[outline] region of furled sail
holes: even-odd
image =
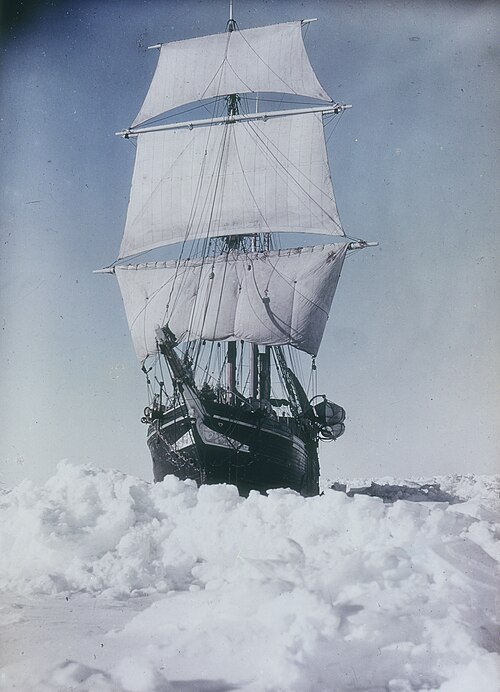
[[[329,172],[322,117],[318,112],[275,117],[266,121],[256,120],[229,122],[212,126],[172,129],[139,135],[127,218],[119,257],[123,258],[148,250],[173,243],[209,237],[272,231],[343,235],[335,201]]]
[[[313,355],[318,351],[346,253],[349,244],[333,244],[286,250],[242,254],[230,253],[208,258],[116,266],[116,271],[137,356],[141,361],[156,352],[155,330],[167,324],[179,343],[199,339],[216,341],[241,340],[264,345],[290,345]]]
[[[143,105],[133,124],[133,127],[180,105],[212,97],[237,93],[262,92],[292,93],[327,101],[331,100],[319,83],[309,61],[303,42],[300,21],[230,32],[164,44],[161,47],[158,65]]]

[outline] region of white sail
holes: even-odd
[[[124,258],[153,248],[184,241],[217,236],[273,231],[343,235],[337,210],[329,171],[321,113],[304,113],[277,117],[264,121],[243,121],[203,127],[172,129],[139,135],[128,213],[119,257]]]
[[[142,361],[157,351],[155,335],[156,328],[167,325],[176,337],[178,343],[198,339],[217,341],[230,340],[241,340],[264,345],[290,345],[313,355],[318,351],[348,246],[346,243],[258,253],[219,255],[213,258],[116,266],[116,271],[137,356]]]
[[[331,100],[319,83],[309,61],[302,39],[301,21],[225,33],[164,44],[161,47],[158,65],[143,105],[132,126],[137,125],[180,105],[216,96],[254,92],[275,92],[296,94],[328,101]]]

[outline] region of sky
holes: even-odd
[[[319,19],[306,30],[305,44],[320,82],[333,99],[353,105],[334,129],[328,147],[337,202],[347,235],[378,241],[380,246],[357,253],[346,262],[318,360],[320,388],[347,410],[346,434],[319,450],[323,474],[331,477],[420,476],[454,473],[491,473],[499,470],[500,364],[498,151],[499,7],[487,2],[234,0],[234,15],[241,29],[314,16]],[[116,468],[150,480],[151,463],[140,418],[147,401],[145,383],[134,353],[115,278],[91,273],[116,259],[124,224],[134,157],[134,146],[113,134],[132,123],[146,92],[158,54],[147,45],[223,31],[229,14],[226,0],[147,1],[49,2],[12,7],[3,16],[0,73],[2,152],[0,164],[1,294],[0,484],[9,485],[28,477],[39,482],[52,474],[61,459]]]

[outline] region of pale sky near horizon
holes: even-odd
[[[394,475],[410,477],[449,473],[491,473],[499,470],[499,371],[500,335],[498,239],[499,199],[499,8],[494,2],[234,0],[234,14],[241,29],[313,16],[319,19],[308,27],[304,42],[320,81],[333,99],[353,104],[327,141],[333,180],[342,221],[348,235],[379,241],[380,247],[357,253],[346,263],[318,359],[319,380],[325,393],[347,409],[346,435],[321,449],[322,472],[331,478]],[[0,219],[1,233],[2,388],[1,393],[0,485],[51,476],[60,459],[115,468],[149,479],[151,463],[140,418],[146,402],[146,388],[133,349],[115,279],[91,273],[116,259],[125,217],[133,162],[134,147],[113,134],[133,121],[147,89],[158,53],[144,49],[147,45],[223,31],[229,14],[226,0],[47,2],[35,7],[24,20],[3,27],[0,80],[2,142]]]

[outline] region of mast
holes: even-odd
[[[270,361],[270,346],[265,346],[265,351],[259,354],[259,397],[261,402],[269,402],[271,393]]]
[[[237,352],[236,341],[229,341],[227,345],[226,358],[226,372],[227,404],[234,406],[236,402],[236,366]],[[228,120],[233,117],[239,115],[239,96],[236,93],[230,94],[226,97],[227,111],[227,116]],[[226,26],[226,32],[232,32],[237,28],[236,23],[233,17],[233,5],[232,0],[229,0],[229,19]],[[224,239],[228,253],[231,248],[237,249],[241,239],[237,236],[228,235]]]
[[[235,405],[236,399],[235,395],[236,391],[236,358],[237,354],[236,345],[236,341],[229,341],[227,347],[226,373],[227,401],[228,405]]]
[[[230,32],[236,29],[236,23],[233,17],[233,0],[229,0],[229,19],[226,26],[226,31]]]
[[[251,343],[250,362],[250,397],[257,400],[258,394],[258,364],[259,352],[257,344]]]

